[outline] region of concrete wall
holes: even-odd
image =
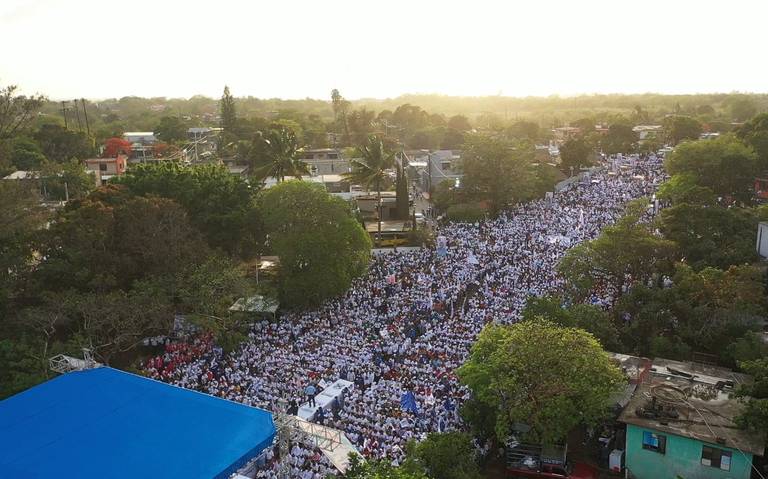
[[[752,455],[748,453],[742,454],[737,450],[713,444],[707,444],[700,441],[664,433],[627,424],[626,449],[626,466],[634,478],[642,479],[750,479]],[[724,471],[714,467],[706,466],[701,463],[702,448],[704,444],[732,452],[730,471]],[[666,435],[666,450],[665,454],[643,449],[643,430]]]

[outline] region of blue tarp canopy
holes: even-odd
[[[211,479],[227,477],[271,444],[276,431],[269,412],[105,367],[62,375],[0,402],[0,478],[50,479],[55,477],[84,479],[189,478]]]

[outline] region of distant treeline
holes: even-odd
[[[562,126],[585,117],[593,118],[598,122],[610,122],[618,116],[637,121],[659,122],[667,114],[684,114],[712,120],[739,122],[744,121],[761,112],[768,111],[768,94],[721,93],[717,94],[667,95],[649,93],[632,95],[616,94],[585,95],[570,97],[507,97],[501,96],[467,97],[436,95],[405,95],[389,99],[365,99],[350,101],[353,108],[371,110],[377,114],[382,111],[394,111],[399,105],[408,104],[420,107],[431,114],[467,116],[473,123],[513,122],[522,119],[535,121],[544,127]],[[202,124],[215,123],[218,113],[218,98],[195,96],[188,99],[127,97],[86,102],[89,118],[95,128],[115,126],[137,130],[153,128],[163,116],[186,116]],[[290,100],[237,97],[238,113],[244,117],[283,117],[291,113],[327,121],[335,118],[330,95],[327,99],[314,99]],[[61,102],[49,100],[42,109],[43,116],[62,117]],[[76,121],[74,109],[69,113],[72,124]]]

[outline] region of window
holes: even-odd
[[[730,471],[732,452],[708,446],[703,446],[701,462],[703,465],[721,469],[725,471]]]
[[[99,167],[100,171],[107,171],[107,164],[105,163],[99,163]]]
[[[326,156],[330,159],[336,159],[338,158],[338,154],[334,153],[330,153]]]
[[[665,454],[666,448],[666,436],[645,431],[643,433],[643,442],[642,447],[644,449],[660,453],[661,454]]]

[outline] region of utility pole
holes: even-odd
[[[90,139],[90,131],[89,124],[86,107],[84,98],[81,98],[81,103],[83,108],[84,114],[84,118],[85,120],[87,133]]]
[[[428,153],[427,157],[428,161],[428,191],[430,198],[430,202],[431,204],[432,184],[432,162],[431,153]]]
[[[78,131],[81,132],[82,132],[82,126],[76,99],[75,101],[74,99],[74,108],[78,125]]]
[[[61,101],[61,105],[62,105],[61,109],[63,116],[65,125],[65,129],[68,129],[67,114],[66,115],[67,110],[66,103],[65,101]]]

